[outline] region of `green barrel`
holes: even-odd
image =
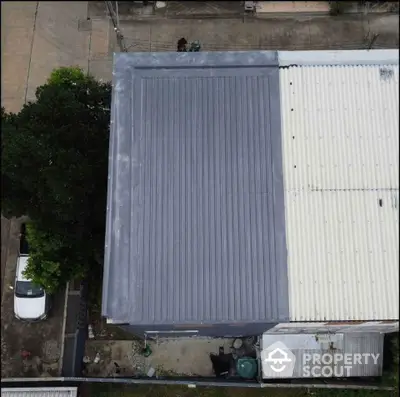
[[[247,379],[251,379],[256,377],[257,373],[257,363],[256,359],[248,357],[242,357],[244,358],[239,358],[237,361],[236,370],[237,368],[237,374],[241,377]]]

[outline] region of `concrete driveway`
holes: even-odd
[[[9,288],[14,282],[19,243],[19,231],[20,221],[14,218],[10,221],[2,217],[2,271],[4,268],[1,309],[1,378],[12,377],[24,377],[55,376],[59,375],[62,350],[61,343],[62,339],[65,295],[65,291],[61,291],[53,297],[53,307],[47,320],[35,323],[22,322],[14,317],[13,307],[14,299],[14,291]],[[21,354],[23,350],[30,352],[30,357],[24,360]]]

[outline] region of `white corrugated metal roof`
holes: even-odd
[[[1,397],[77,397],[77,387],[47,387],[37,388],[31,387],[33,388],[1,388]]]
[[[290,321],[369,320],[398,319],[399,315],[399,208],[399,65],[359,65],[353,60],[351,65],[289,67],[280,69],[283,154],[289,282]]]
[[[291,368],[292,374],[285,373],[295,379],[310,377],[313,373],[317,377],[322,373],[327,377],[342,377],[347,375],[352,377],[365,376],[381,376],[383,367],[383,357],[384,335],[377,332],[352,332],[354,333],[298,334],[274,334],[264,333],[261,340],[261,349],[267,351],[266,355],[270,352],[278,341],[284,353],[290,352]],[[280,373],[273,370],[268,362],[262,360],[263,379],[274,379],[282,377]],[[321,364],[314,358],[324,356],[324,371],[321,371]],[[351,365],[343,360],[346,356],[351,359]],[[361,354],[369,354],[368,358],[362,358]],[[361,357],[358,361],[352,359],[357,356]]]

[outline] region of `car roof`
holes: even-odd
[[[23,275],[24,270],[26,269],[29,256],[25,255],[21,255],[23,256],[19,256],[17,262],[17,267],[16,276],[18,281],[31,281]]]

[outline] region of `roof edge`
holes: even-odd
[[[342,50],[328,51],[324,50],[316,51],[278,51],[278,62],[280,67],[285,66],[309,66],[356,65],[399,65],[399,50],[395,49],[386,49],[384,50]]]
[[[146,52],[124,53],[114,53],[114,72],[125,69],[126,67],[143,68],[171,68],[194,67],[211,67],[215,66],[219,67],[262,66],[278,66],[278,56],[277,51],[228,51],[222,52],[215,51],[211,52],[184,52],[180,53],[174,52],[162,52],[152,53]]]

